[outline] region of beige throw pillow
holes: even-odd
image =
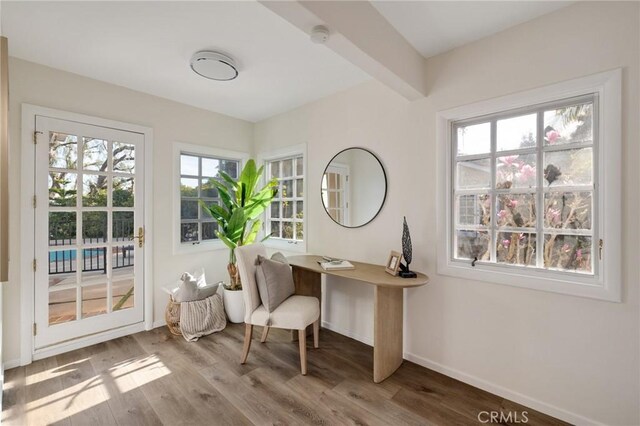
[[[295,288],[291,270],[288,264],[280,261],[268,259],[262,256],[258,256],[256,263],[256,280],[258,289],[262,303],[269,313],[273,312],[282,302],[295,293]]]

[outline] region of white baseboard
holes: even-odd
[[[596,421],[533,398],[469,374],[422,357],[417,355],[404,352],[404,358],[415,363],[483,390],[515,402],[543,413],[573,424],[588,425],[602,425],[602,423]]]
[[[21,365],[20,359],[19,358],[15,358],[17,359],[8,360],[3,363],[3,371],[18,367]]]
[[[367,337],[354,333],[350,330],[344,329],[326,321],[322,321],[322,327],[328,329],[337,333],[351,338],[366,344],[373,347],[373,338]]]
[[[33,360],[37,360],[42,359],[89,346],[139,332],[145,330],[145,325],[143,321],[135,324],[84,337],[52,346],[36,350],[33,355]]]

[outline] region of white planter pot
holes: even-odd
[[[244,321],[245,309],[243,296],[242,291],[231,291],[223,288],[223,298],[225,310],[227,314],[228,318],[231,323],[243,323]]]

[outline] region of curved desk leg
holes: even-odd
[[[375,291],[374,314],[374,371],[373,378],[375,383],[380,383],[396,371],[400,366],[403,360],[403,288],[397,288],[376,286]]]

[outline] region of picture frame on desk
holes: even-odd
[[[395,277],[398,273],[402,258],[402,254],[396,251],[392,250],[389,255],[388,259],[385,266],[385,271]]]

